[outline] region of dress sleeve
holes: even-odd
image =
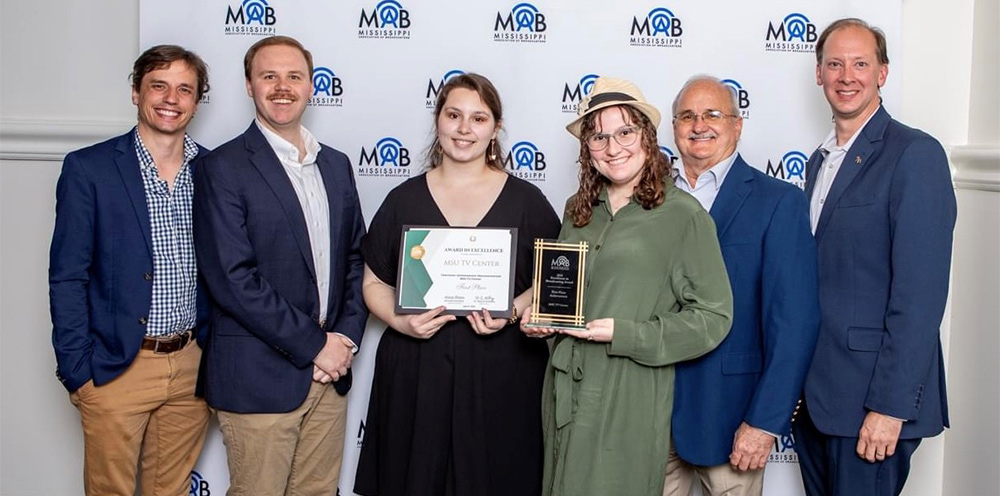
[[[375,275],[383,282],[391,286],[395,286],[398,263],[398,255],[401,232],[401,225],[398,213],[397,189],[389,193],[376,213],[370,225],[367,233],[362,240],[362,254],[365,262]]]

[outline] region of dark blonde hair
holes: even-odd
[[[437,97],[434,110],[434,132],[435,138],[425,154],[428,168],[432,169],[440,165],[443,159],[443,151],[437,139],[437,122],[448,96],[453,89],[462,88],[476,92],[492,114],[496,123],[502,123],[502,104],[498,91],[489,79],[476,73],[455,75],[443,85]],[[504,171],[503,155],[500,148],[499,139],[495,139],[488,147],[486,161],[488,167]]]
[[[870,25],[866,22],[857,18],[842,18],[832,23],[823,30],[819,37],[815,46],[815,51],[817,64],[822,64],[824,47],[830,35],[836,31],[849,27],[857,27],[866,30],[872,34],[876,43],[876,55],[880,64],[885,65],[889,65],[889,59],[887,53],[887,44],[885,35],[883,31],[877,27]]]
[[[244,67],[245,77],[247,81],[251,81],[251,72],[253,60],[259,50],[269,46],[288,46],[298,49],[302,54],[306,60],[309,72],[308,77],[312,79],[312,73],[314,68],[312,54],[297,40],[289,36],[278,35],[264,38],[253,44],[247,51],[244,58]]]
[[[628,121],[641,129],[640,145],[646,155],[639,182],[633,193],[633,197],[644,209],[649,210],[663,203],[665,196],[664,180],[668,173],[668,164],[666,158],[659,149],[656,129],[648,118],[639,110],[629,105],[618,105],[610,108],[617,109],[628,116]],[[582,227],[590,223],[593,213],[593,208],[598,202],[598,195],[611,183],[592,164],[593,160],[586,142],[589,137],[596,133],[596,120],[598,115],[608,109],[603,109],[599,112],[594,112],[586,116],[582,123],[581,131],[579,163],[580,167],[578,190],[569,203],[569,212],[575,227]]]

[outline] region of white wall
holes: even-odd
[[[0,494],[7,496],[81,495],[82,440],[77,415],[53,374],[54,360],[49,341],[46,276],[48,244],[52,226],[54,188],[62,153],[124,131],[135,122],[126,77],[138,50],[138,7],[132,0],[37,0],[29,2],[5,1],[0,6]],[[927,0],[903,0],[903,55],[893,63],[889,78],[902,78],[902,101],[896,116],[937,136],[951,153],[958,190],[960,215],[957,232],[950,332],[946,334],[953,427],[946,435],[928,441],[918,450],[906,496],[994,494],[998,481],[1000,378],[997,356],[1000,297],[1000,220],[1000,126],[998,122],[998,29],[997,0],[954,0],[946,4]]]

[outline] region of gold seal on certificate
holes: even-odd
[[[527,327],[546,327],[558,329],[580,329],[585,327],[585,318],[583,313],[584,280],[588,243],[584,241],[578,242],[566,242],[551,240],[535,239],[534,251],[533,293],[531,322]]]
[[[517,228],[484,228],[404,226],[402,232],[399,269],[397,276],[395,312],[400,313],[420,313],[439,306],[446,306],[446,313],[462,316],[486,308],[494,318],[510,318],[513,299],[517,233]]]

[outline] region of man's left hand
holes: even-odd
[[[767,432],[751,426],[743,421],[734,436],[733,448],[730,457],[730,463],[735,470],[746,471],[758,470],[764,468],[771,450],[774,444],[775,437]]]
[[[866,416],[859,432],[859,437],[856,449],[858,456],[870,462],[883,461],[894,454],[901,430],[903,421],[874,411],[869,411]]]

